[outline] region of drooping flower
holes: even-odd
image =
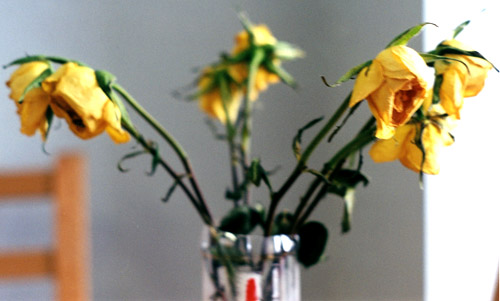
[[[106,95],[98,85],[93,69],[70,62],[63,65],[53,74],[47,78],[42,83],[42,89],[49,94],[52,100],[51,105],[55,115],[66,120],[72,132],[79,137],[83,139],[88,139],[96,136],[106,131],[115,143],[126,143],[130,138],[127,132],[122,129],[120,121],[121,119],[121,114],[118,108]]]
[[[235,45],[231,53],[232,56],[237,56],[250,49],[250,47],[257,46],[274,46],[277,44],[277,40],[266,25],[261,24],[253,26],[250,29],[253,35],[253,45],[250,44],[250,34],[245,30],[242,31],[235,36]],[[254,85],[250,92],[250,100],[255,101],[258,97],[259,93],[266,90],[270,84],[278,83],[280,81],[280,77],[266,68],[265,64],[261,64],[266,60],[271,60],[274,65],[279,66],[281,62],[277,57],[266,57],[258,68],[256,73]],[[229,69],[230,74],[238,83],[243,84],[248,80],[249,68],[249,61],[252,57],[248,57],[244,62],[231,65]],[[267,55],[273,56],[273,53],[268,51]]]
[[[15,101],[17,108],[17,113],[19,114],[21,122],[21,127],[20,131],[24,134],[30,136],[34,135],[37,130],[41,133],[42,139],[45,139],[47,134],[48,124],[46,114],[50,101],[50,96],[43,91],[40,87],[35,87],[25,93],[26,88],[39,76],[50,67],[46,62],[38,61],[34,61],[23,64],[17,69],[13,73],[6,84],[11,90],[9,97]],[[25,94],[21,104],[20,102],[24,93]]]
[[[443,109],[438,105],[434,105],[430,111],[426,120],[421,122],[410,122],[397,128],[395,134],[392,138],[376,141],[372,146],[369,153],[373,160],[378,163],[392,161],[398,159],[406,167],[416,172],[422,172],[428,174],[439,174],[439,155],[441,147],[451,145],[454,141],[449,132],[454,118],[446,116]]]
[[[236,120],[241,102],[242,96],[242,92],[233,81],[226,70],[221,70],[218,71],[211,67],[207,67],[203,71],[198,83],[199,105],[200,109],[208,115],[217,119],[222,123],[226,123],[227,117],[228,114],[229,119],[232,123]]]
[[[456,60],[437,60],[434,65],[437,76],[442,76],[442,80],[439,92],[440,103],[445,110],[450,116],[454,116],[459,119],[464,100],[464,97],[469,97],[476,96],[482,89],[489,70],[492,69],[492,65],[484,59],[467,55],[448,53],[443,53],[444,56],[449,57]],[[466,51],[473,51],[471,48],[458,41],[453,39],[442,42],[440,46],[447,46]]]
[[[398,127],[405,124],[422,104],[426,96],[427,90],[429,85],[426,79],[426,74],[429,69],[420,55],[414,50],[405,46],[394,46],[381,51],[368,67],[363,68],[359,73],[356,80],[350,102],[351,107],[363,99],[367,100],[371,111],[377,121],[377,126],[376,137],[382,139],[387,139],[393,136]]]

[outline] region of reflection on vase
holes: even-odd
[[[203,300],[291,300],[296,301],[300,300],[300,271],[296,256],[299,239],[285,235],[278,235],[267,237],[256,235],[235,235],[231,233],[212,230],[204,229],[202,241],[203,273],[202,278]]]

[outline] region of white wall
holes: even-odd
[[[289,148],[295,130],[312,119],[332,111],[348,92],[351,84],[335,89],[325,88],[320,79],[321,74],[333,81],[351,67],[374,57],[397,33],[422,21],[420,2],[411,0],[297,1],[188,1],[55,1],[4,0],[0,5],[0,58],[2,64],[27,53],[40,53],[66,56],[79,59],[97,68],[110,70],[118,76],[120,82],[177,137],[189,152],[206,195],[219,215],[226,204],[222,198],[227,182],[227,158],[211,156],[226,151],[224,146],[213,141],[195,104],[172,99],[171,92],[190,83],[195,76],[191,70],[215,59],[220,51],[232,48],[232,35],[241,28],[233,8],[239,5],[246,10],[253,21],[267,23],[278,38],[298,44],[307,52],[307,58],[285,65],[302,87],[296,93],[286,87],[272,87],[265,95],[256,116],[254,150],[268,166],[283,166],[274,181],[282,181],[294,160]],[[167,205],[160,202],[171,181],[161,171],[153,178],[144,176],[150,161],[145,158],[130,162],[131,172],[120,174],[115,167],[119,158],[134,146],[117,147],[104,136],[85,143],[73,137],[62,124],[60,130],[54,132],[47,146],[51,154],[68,147],[84,150],[90,156],[92,211],[94,300],[198,300],[200,293],[198,236],[202,225],[180,192]],[[315,216],[330,225],[331,237],[326,262],[303,272],[303,300],[420,300],[422,296],[422,197],[417,175],[395,163],[376,165],[366,156],[365,172],[372,177],[370,186],[359,191],[352,233],[340,237],[341,200],[336,199],[325,202]],[[3,103],[0,109],[2,124],[0,128],[0,167],[5,168],[33,163],[46,164],[52,159],[41,152],[39,138],[27,138],[18,134],[18,121],[5,87],[0,87]],[[365,104],[349,125],[353,130],[370,115]],[[325,145],[319,153],[327,157],[337,145]],[[297,189],[288,196],[288,203],[295,202],[300,194]],[[16,231],[12,220],[0,226]],[[2,71],[0,81],[5,81],[12,70]],[[352,132],[338,136],[344,142]],[[412,45],[419,49],[419,38]],[[144,129],[143,123],[136,119],[137,124]],[[31,293],[40,298],[39,290]],[[257,194],[262,200],[265,194]]]
[[[457,128],[453,133],[456,140],[455,144],[445,149],[442,155],[440,176],[426,177],[425,198],[425,300],[492,300],[493,289],[498,273],[498,264],[500,249],[500,197],[498,193],[498,173],[500,169],[499,150],[497,137],[500,127],[498,121],[500,82],[500,76],[492,70],[481,94],[474,98],[466,99],[461,120]],[[426,48],[432,48],[442,38],[442,34],[448,32],[462,22],[468,19],[473,20],[458,38],[478,50],[498,67],[500,63],[500,42],[491,34],[500,27],[498,16],[500,9],[499,1],[467,1],[462,3],[455,1],[425,1],[424,10],[424,20],[437,23],[441,28],[426,31],[425,40]]]

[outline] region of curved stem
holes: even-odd
[[[143,108],[127,91],[118,84],[114,83],[111,87],[115,90],[129,103],[138,114],[159,133],[162,138],[164,138],[177,154],[183,165],[198,201],[199,206],[204,210],[209,218],[210,222],[209,224],[212,224],[212,219],[209,211],[194,174],[193,169],[186,153],[178,142],[162,127],[160,123]]]
[[[329,162],[325,166],[324,170],[329,170],[328,180],[333,180],[335,173],[331,171],[341,167],[346,159],[353,153],[361,149],[375,139],[374,133],[375,129],[373,125],[373,118],[371,118],[356,137],[335,154]],[[303,224],[314,210],[315,208],[327,193],[330,184],[317,179],[312,184],[315,190],[319,185],[323,184],[321,189],[306,210],[302,216],[294,221],[295,224],[293,228],[295,230]],[[366,125],[372,125],[369,127]]]
[[[273,194],[267,217],[265,224],[265,231],[266,235],[270,235],[275,212],[280,201],[285,194],[306,168],[306,164],[310,156],[320,143],[328,134],[335,125],[349,108],[349,103],[351,96],[351,92],[340,105],[340,106],[324,126],[313,139],[302,154],[295,168],[285,182],[277,192]]]
[[[176,173],[170,165],[160,157],[158,160],[160,165],[165,169],[168,174],[176,180],[178,184],[184,192],[195,208],[200,215],[202,219],[206,224],[211,225],[212,223],[212,219],[209,212],[204,209],[198,202],[192,193],[182,180],[182,176]],[[152,155],[155,155],[155,149],[136,129],[132,127],[128,124],[122,124],[125,130],[130,133],[139,144]]]

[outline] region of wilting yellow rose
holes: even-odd
[[[425,62],[419,54],[411,48],[404,46],[395,46],[386,49],[379,53],[370,66],[366,67],[359,72],[354,87],[350,102],[351,107],[363,99],[367,100],[371,111],[377,121],[377,126],[376,137],[382,139],[388,139],[394,135],[396,128],[406,123],[417,109],[421,106],[427,93],[428,83],[425,78],[428,68]]]
[[[463,63],[453,60],[440,60],[436,61],[434,66],[436,71],[436,75],[442,75],[443,79],[439,93],[440,103],[448,114],[460,119],[460,110],[462,109],[464,97],[471,97],[477,95],[482,89],[489,70],[492,69],[492,65],[484,59],[470,56],[454,54],[445,54],[445,56],[462,61]],[[456,40],[447,40],[441,44],[472,52],[471,48]],[[467,67],[463,64],[466,63]]]
[[[38,129],[45,140],[48,123],[46,119],[46,112],[50,102],[50,97],[40,88],[36,88],[32,89],[25,95],[22,103],[18,103],[28,85],[32,82],[49,67],[47,63],[38,61],[22,64],[16,71],[15,70],[6,84],[11,90],[9,97],[15,101],[17,108],[17,113],[19,114],[21,122],[21,131],[23,134],[32,136]]]
[[[278,83],[280,80],[279,76],[274,73],[269,72],[265,67],[259,65],[255,78],[255,82],[250,94],[250,100],[255,101],[258,97],[258,93],[266,90],[270,84]],[[270,45],[274,45],[278,42],[266,25],[257,25],[250,28],[254,37],[254,44],[258,46]],[[249,62],[241,63],[230,66],[229,71],[232,77],[239,83],[245,83],[248,77]],[[249,35],[247,31],[243,30],[235,36],[235,45],[231,53],[234,56],[248,49],[250,45],[249,40]],[[276,65],[280,64],[279,60],[275,59],[272,61]]]
[[[206,68],[203,72],[198,84],[198,90],[204,92],[199,97],[199,108],[210,116],[218,119],[221,123],[225,123],[227,119],[221,92],[220,82],[218,83],[211,72],[214,70],[211,68]],[[242,97],[242,93],[234,83],[226,83],[229,90],[228,93],[228,99],[225,105],[229,116],[229,120],[233,122],[236,120],[241,102]]]
[[[408,123],[397,128],[394,136],[388,139],[376,141],[372,146],[369,153],[373,160],[378,163],[391,161],[399,159],[402,164],[408,168],[416,172],[422,172],[428,174],[439,174],[439,155],[440,149],[444,146],[451,145],[454,141],[452,137],[448,132],[450,128],[448,122],[449,117],[446,118],[436,117],[434,121],[426,122],[421,135],[421,141],[425,154],[425,161],[422,166],[422,161],[424,158],[422,151],[416,144],[417,137],[422,127],[422,123]],[[431,110],[431,115],[437,116],[441,115],[441,111],[438,106],[433,106],[437,108]]]
[[[118,108],[106,95],[98,85],[94,71],[90,68],[78,65],[74,63],[67,63],[62,66],[53,74],[47,78],[42,83],[42,89],[51,96],[52,100],[51,105],[55,115],[65,119],[73,133],[83,139],[88,139],[96,136],[106,131],[115,143],[123,143],[128,141],[130,137],[127,132],[121,128],[121,114]]]

